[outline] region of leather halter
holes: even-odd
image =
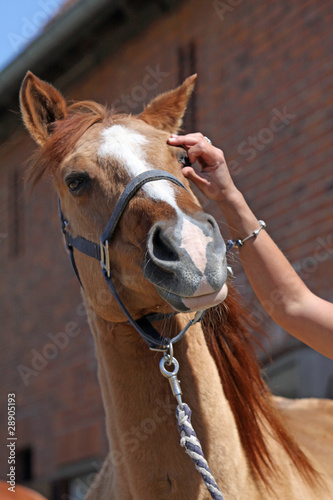
[[[98,244],[91,242],[80,236],[74,237],[67,232],[68,221],[64,218],[59,200],[59,215],[61,223],[62,231],[64,235],[72,266],[81,286],[82,284],[75,261],[73,249],[74,248],[87,255],[100,261],[103,275],[109,289],[131,325],[135,328],[151,349],[155,349],[164,351],[168,349],[169,344],[177,342],[183,336],[190,326],[194,324],[201,319],[203,315],[203,311],[198,311],[195,316],[178,335],[171,339],[171,340],[161,336],[159,332],[152,326],[151,322],[172,316],[174,314],[157,314],[144,316],[137,320],[133,318],[120,298],[112,280],[110,265],[109,250],[109,245],[123,213],[129,202],[143,185],[149,182],[160,180],[167,180],[187,190],[185,186],[175,177],[171,174],[162,170],[149,170],[140,174],[130,181],[121,195],[101,236],[100,243]]]

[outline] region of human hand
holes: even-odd
[[[201,133],[194,133],[185,135],[178,135],[172,134],[168,141],[170,145],[178,146],[182,146],[187,149],[190,162],[193,165],[197,160],[201,168],[200,172],[192,167],[185,166],[182,170],[183,175],[194,183],[207,197],[216,201],[222,201],[225,197],[227,192],[234,189],[235,187],[230,175],[222,150],[215,147],[209,143]]]

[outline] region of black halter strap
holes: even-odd
[[[73,269],[82,287],[82,285],[75,261],[73,249],[74,248],[87,255],[100,261],[103,275],[110,291],[130,323],[134,327],[151,349],[157,349],[166,350],[170,342],[175,343],[183,336],[190,326],[194,324],[202,318],[203,312],[199,311],[195,316],[185,327],[179,334],[170,340],[162,337],[158,331],[152,326],[151,322],[171,316],[169,315],[147,315],[135,321],[120,298],[112,280],[110,265],[109,248],[109,244],[113,236],[118,223],[123,213],[129,202],[143,185],[149,182],[160,180],[167,180],[185,189],[186,188],[178,179],[168,172],[160,170],[149,170],[140,174],[130,181],[121,195],[103,233],[99,244],[91,242],[80,236],[74,237],[67,232],[68,221],[64,218],[59,199],[59,215],[63,232]]]

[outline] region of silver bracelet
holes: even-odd
[[[227,245],[227,252],[233,247],[241,248],[244,244],[244,242],[253,237],[257,237],[260,231],[264,228],[266,228],[266,223],[262,220],[258,220],[260,227],[252,232],[251,234],[243,239],[232,240],[228,240]]]

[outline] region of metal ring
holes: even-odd
[[[212,144],[212,141],[206,136],[204,136],[204,139],[210,144]]]
[[[165,363],[168,361],[163,357],[160,362],[160,370],[163,376],[167,378],[177,375],[177,374],[179,370],[179,364],[177,360],[173,356],[171,363],[172,364],[174,365],[174,370],[171,372],[169,372],[165,367]]]
[[[170,366],[171,366],[173,358],[173,353],[174,353],[173,349],[173,345],[172,342],[169,342],[168,345],[168,354],[166,351],[164,357],[165,357],[167,365]]]

